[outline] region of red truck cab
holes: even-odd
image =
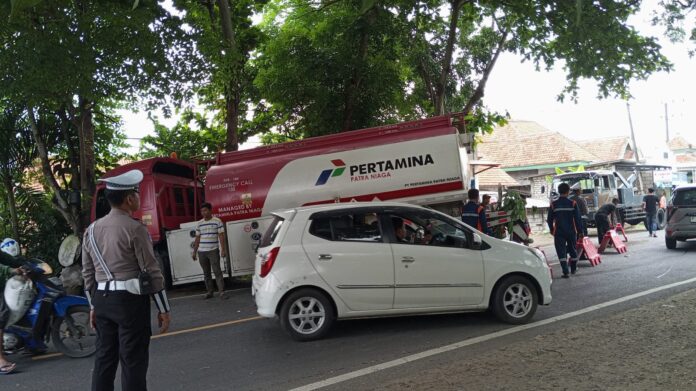
[[[174,158],[156,157],[123,165],[108,172],[103,178],[113,177],[134,169],[138,169],[143,172],[144,176],[139,189],[141,204],[140,210],[134,213],[134,217],[142,221],[147,227],[156,250],[160,245],[164,245],[162,250],[166,251],[165,238],[165,231],[179,229],[180,224],[192,221],[198,218],[199,205],[202,201],[202,185],[195,183],[194,176],[195,166],[191,163]],[[110,207],[104,195],[105,185],[99,182],[93,201],[91,216],[91,222],[105,215],[110,211]]]

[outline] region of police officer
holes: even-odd
[[[486,215],[486,208],[479,204],[479,189],[470,189],[468,192],[468,201],[464,206],[461,218],[464,223],[486,234],[490,235],[490,231],[487,224]]]
[[[570,274],[576,274],[578,257],[576,247],[577,237],[583,237],[582,221],[579,208],[576,202],[568,198],[570,187],[567,183],[562,183],[558,186],[559,198],[551,203],[548,213],[547,220],[548,225],[551,232],[554,237],[554,243],[555,247],[563,273],[562,278],[569,278],[568,269],[568,261],[567,256],[570,255]]]
[[[90,321],[97,334],[97,350],[92,378],[92,391],[114,390],[114,381],[119,361],[121,365],[121,381],[123,390],[134,391],[147,390],[146,377],[149,359],[149,344],[151,335],[150,298],[146,295],[131,293],[134,280],[137,284],[141,270],[146,270],[151,276],[151,290],[158,312],[157,318],[161,333],[166,333],[170,322],[170,308],[164,287],[163,275],[154,255],[151,241],[146,227],[131,216],[140,206],[138,187],[144,175],[138,170],[133,170],[121,175],[99,180],[106,183],[106,197],[111,207],[110,213],[92,224],[85,233],[83,243],[83,273],[86,294],[91,304]]]

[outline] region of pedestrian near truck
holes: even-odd
[[[554,237],[554,244],[563,273],[562,278],[569,278],[568,256],[570,258],[570,274],[576,274],[577,268],[578,256],[576,248],[577,238],[583,236],[581,216],[578,204],[574,201],[568,198],[570,187],[567,183],[561,183],[558,188],[559,199],[552,201],[548,212],[547,221],[551,233]]]
[[[657,212],[658,208],[659,200],[654,193],[655,191],[652,187],[647,190],[649,194],[644,196],[643,199],[642,207],[646,214],[645,226],[648,231],[650,237],[657,237],[657,234],[655,232],[657,229]]]
[[[194,243],[192,256],[194,261],[198,259],[204,274],[204,279],[207,292],[204,297],[206,300],[213,297],[214,287],[212,279],[211,269],[215,276],[216,284],[220,299],[224,300],[228,298],[224,293],[224,278],[219,260],[227,256],[224,227],[222,222],[219,218],[212,216],[212,205],[206,202],[202,204],[200,210],[203,217],[197,224],[196,229],[196,237]]]

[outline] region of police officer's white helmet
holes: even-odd
[[[18,256],[20,252],[18,242],[11,238],[5,238],[0,245],[0,250],[14,257]]]

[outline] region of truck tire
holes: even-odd
[[[662,231],[665,227],[667,223],[666,213],[665,209],[662,208],[657,210],[657,229]]]

